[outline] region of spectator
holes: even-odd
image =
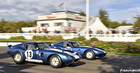
[[[78,33],[77,31],[78,36],[82,35],[81,34],[80,30]]]
[[[126,31],[124,30],[123,29],[122,34],[126,34]]]
[[[89,29],[89,34],[91,35],[89,35],[91,38],[92,31],[93,30]]]

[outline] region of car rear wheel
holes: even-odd
[[[55,68],[59,68],[62,67],[63,63],[60,57],[56,55],[52,55],[54,56],[51,56],[50,61],[50,65]]]
[[[24,60],[22,56],[19,52],[18,52],[14,54],[13,59],[15,62],[15,63],[20,64],[24,63]]]
[[[93,51],[89,50],[85,52],[85,55],[86,59],[90,60],[95,59],[95,55]]]

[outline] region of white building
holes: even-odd
[[[122,34],[123,33],[127,33],[127,35],[130,31],[131,30],[133,29],[133,26],[120,26],[116,28],[117,31]]]
[[[86,17],[84,16],[82,16],[75,12],[69,11],[56,11],[58,12],[54,12],[50,15],[44,15],[38,16],[36,23],[37,21],[37,27],[31,28],[32,27],[28,28],[29,27],[22,28],[22,31],[26,32],[29,31],[34,31],[38,32],[42,31],[40,32],[48,31],[50,33],[54,33],[56,31],[63,33],[69,32],[72,33],[80,32],[84,34],[86,30]],[[99,18],[100,17],[93,17],[91,18],[90,19],[89,28],[92,32],[93,30],[93,33],[97,33],[97,31],[101,31],[100,30],[104,32],[102,33],[110,32],[110,30],[103,24]]]
[[[46,15],[38,16],[37,25],[37,27],[46,27],[49,32],[59,31],[63,33],[66,32],[76,32],[82,29],[85,25],[85,19],[86,21],[85,16],[82,16],[77,13],[69,11],[56,11],[58,12],[54,12],[50,15]]]

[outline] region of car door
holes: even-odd
[[[25,54],[26,59],[37,59],[37,54],[36,53],[37,49],[36,51],[33,46],[31,45],[33,44],[27,44],[23,45],[26,46],[26,50],[24,54]]]
[[[72,47],[68,42],[63,42],[62,47],[64,50],[72,50],[71,46]]]
[[[44,54],[48,52],[46,51],[45,50],[45,44],[43,43],[38,43],[38,49],[36,51],[36,55],[38,56],[36,56],[38,60],[42,60],[47,58],[47,54]]]
[[[74,42],[69,42],[68,44],[71,46],[72,50],[72,51],[77,52],[81,51],[80,50],[78,46],[77,48],[77,44]]]
[[[65,42],[63,42],[59,43],[55,44],[55,45],[57,49],[66,50],[67,45],[66,47],[65,43],[66,44]]]

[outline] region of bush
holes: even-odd
[[[45,36],[33,36],[33,40],[46,40],[47,37]]]
[[[63,37],[61,36],[33,36],[33,40],[49,40],[62,41],[63,39]]]
[[[87,39],[83,36],[78,36],[80,37],[76,37],[70,40],[74,41],[83,41]]]
[[[26,39],[22,36],[13,36],[9,39],[16,40],[24,40]]]
[[[120,42],[98,42],[96,46],[97,47],[103,48],[104,49],[109,52],[120,53],[128,53],[139,54],[140,53],[140,49],[138,45],[136,45],[136,43]]]
[[[139,43],[140,43],[140,39],[137,39],[136,42]]]
[[[90,40],[91,42],[96,41],[100,41],[96,38],[91,38]]]

